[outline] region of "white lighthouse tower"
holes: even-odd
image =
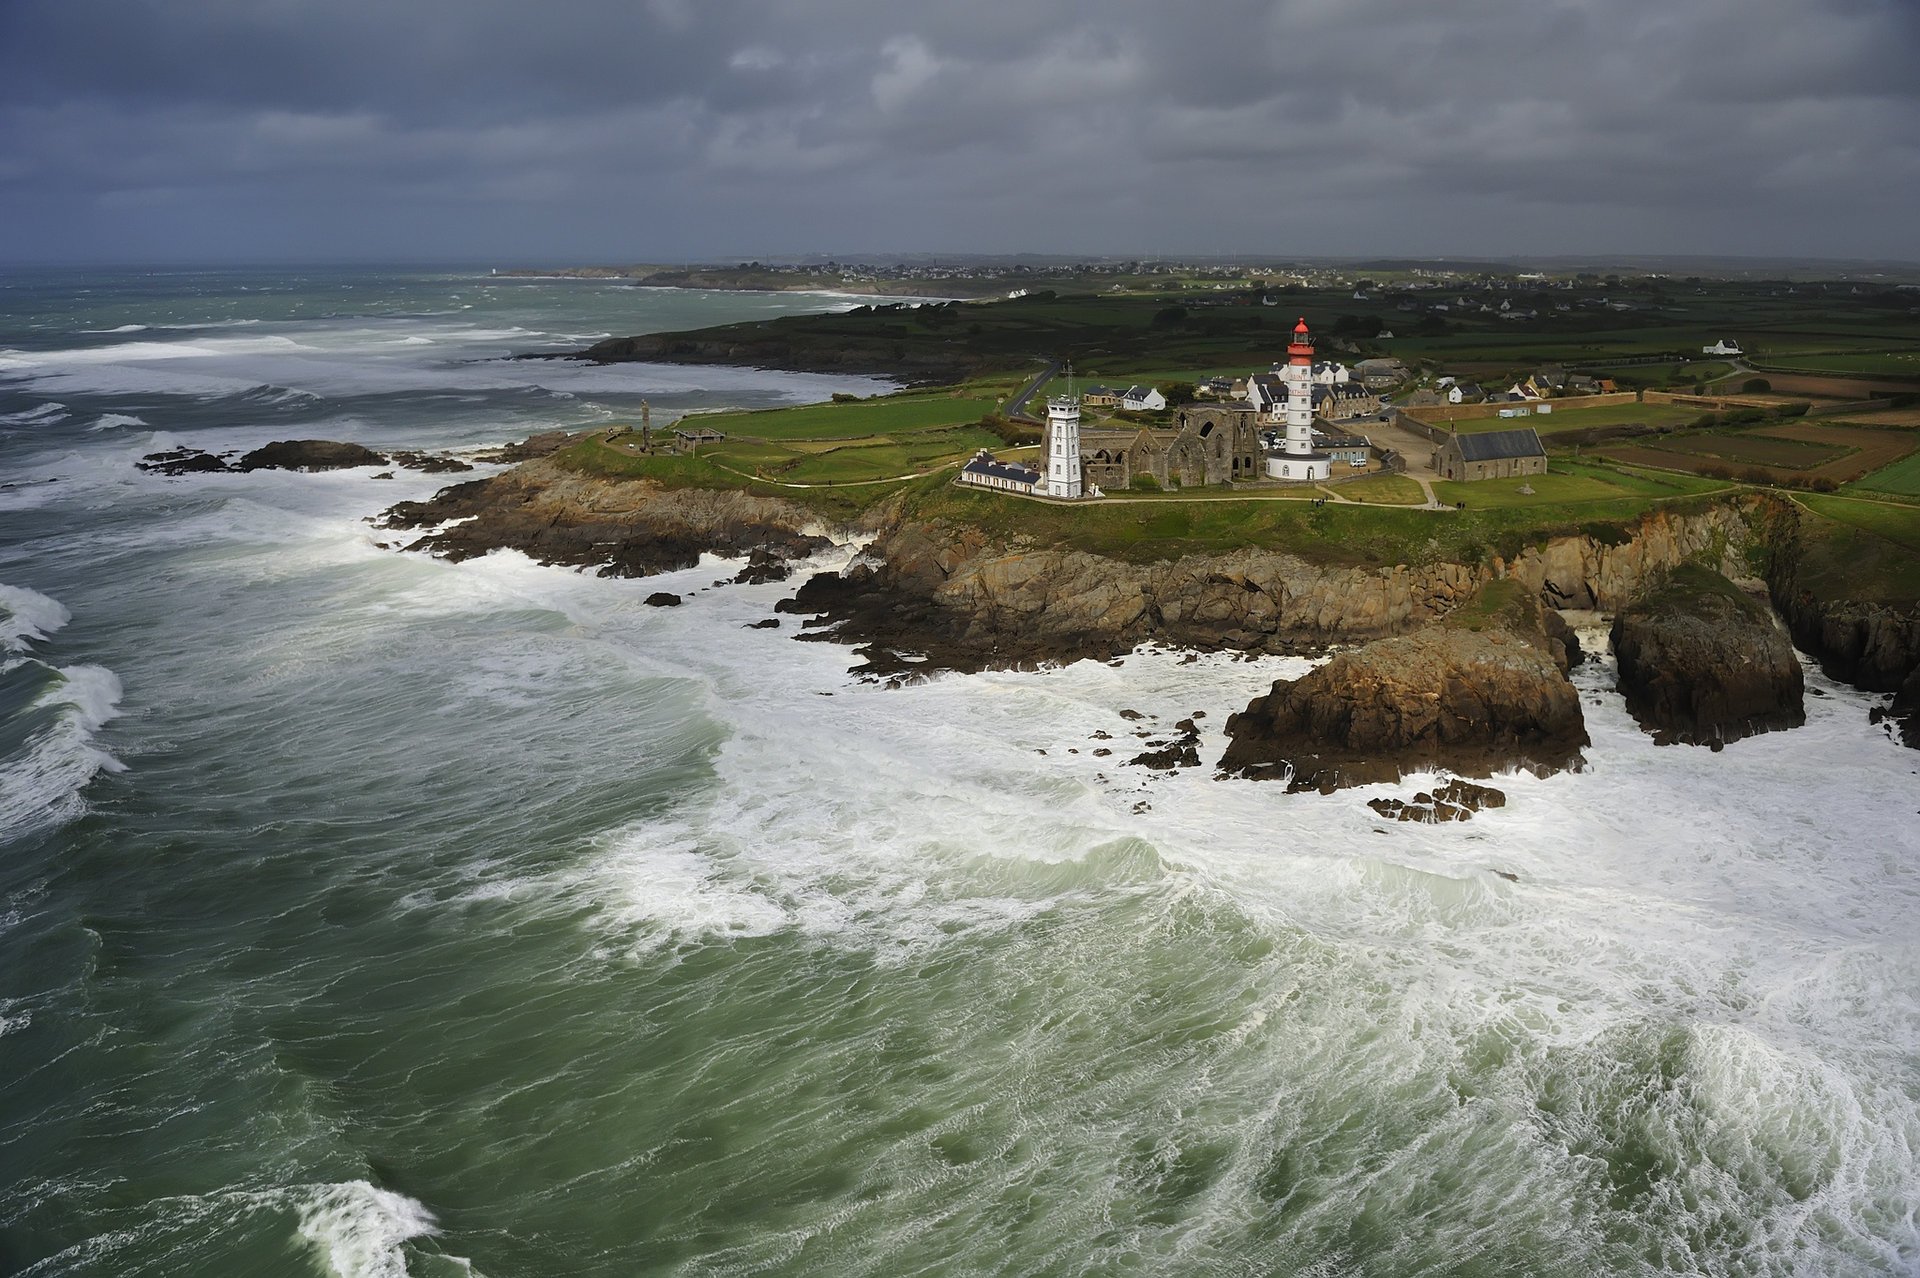
[[[1314,351],[1306,321],[1302,317],[1297,324],[1288,348],[1288,363],[1284,374],[1287,396],[1284,416],[1286,432],[1282,451],[1268,456],[1266,469],[1270,478],[1322,481],[1331,477],[1332,457],[1314,452],[1312,430],[1313,359]]]
[[[1080,423],[1080,402],[1077,396],[1070,394],[1048,397],[1046,494],[1055,498],[1079,498],[1082,494],[1082,473],[1079,431]]]

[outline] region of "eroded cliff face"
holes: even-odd
[[[1552,607],[1616,609],[1637,595],[1645,584],[1678,564],[1705,556],[1731,574],[1752,577],[1741,553],[1751,534],[1740,508],[1717,508],[1688,516],[1654,514],[1620,540],[1584,535],[1557,539],[1506,562],[1358,568],[1317,565],[1280,550],[1247,550],[1140,565],[1076,551],[1031,549],[995,542],[976,528],[907,520],[882,531],[863,560],[838,577],[811,581],[790,608],[837,623],[836,634],[872,647],[917,652],[938,665],[965,668],[1114,655],[1150,640],[1188,647],[1270,653],[1304,653],[1411,632],[1444,617],[1489,580],[1511,577]]]
[[[733,491],[663,488],[645,480],[616,480],[576,474],[545,460],[534,460],[494,477],[451,486],[426,502],[402,502],[382,516],[382,528],[427,531],[405,548],[423,550],[458,561],[501,548],[515,548],[544,563],[596,567],[605,575],[638,576],[695,566],[703,552],[735,557],[759,551],[787,559],[804,556],[831,543],[817,516],[795,503]]]

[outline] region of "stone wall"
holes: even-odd
[[[1522,407],[1532,407],[1537,415],[1540,404],[1547,404],[1555,412],[1639,402],[1640,397],[1631,391],[1581,396],[1569,396],[1540,401],[1451,405],[1443,404],[1403,411],[1402,416],[1415,415],[1426,424],[1460,421],[1498,419],[1501,410]]]

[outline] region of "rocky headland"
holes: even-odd
[[[1413,634],[1383,639],[1337,656],[1297,680],[1282,680],[1226,722],[1230,743],[1221,760],[1221,771],[1257,779],[1285,779],[1290,791],[1319,790],[1397,780],[1407,772],[1436,769],[1482,778],[1519,765],[1542,775],[1582,765],[1580,750],[1589,743],[1578,695],[1565,673],[1578,647],[1570,648],[1564,621],[1542,607],[1530,589],[1512,579],[1490,582],[1446,618]]]
[[[380,528],[420,534],[404,546],[460,562],[504,547],[519,550],[542,563],[597,568],[605,576],[641,576],[693,567],[706,552],[728,557],[760,555],[747,569],[773,579],[771,567],[832,545],[817,516],[798,504],[739,491],[664,487],[646,479],[612,479],[573,472],[550,458],[540,458],[493,477],[453,485],[425,502],[401,502],[378,520]]]
[[[1796,727],[1805,722],[1803,670],[1793,649],[1769,608],[1714,571],[1686,563],[1618,612],[1611,630],[1611,645],[1617,659],[1619,685],[1629,711],[1659,744],[1721,745],[1760,732]]]

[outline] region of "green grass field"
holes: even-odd
[[[825,403],[744,413],[701,414],[684,419],[685,423],[740,436],[772,440],[847,439],[975,422],[997,409],[998,399],[942,392],[877,397],[850,403]]]
[[[1328,490],[1349,501],[1386,505],[1418,505],[1424,503],[1425,495],[1418,484],[1405,476],[1390,474],[1377,474],[1360,479],[1344,481],[1327,485]]]
[[[1809,514],[1802,519],[1799,581],[1826,596],[1906,604],[1920,597],[1920,507],[1902,507],[1835,496],[1805,494],[1794,498]]]
[[[1597,427],[1642,424],[1655,427],[1686,425],[1699,418],[1703,410],[1685,405],[1622,403],[1586,408],[1559,410],[1543,415],[1537,412],[1526,418],[1493,418],[1455,423],[1462,434],[1531,426],[1545,439],[1572,431]]]
[[[1920,498],[1920,453],[1914,453],[1855,482],[1851,488],[1908,497]]]
[[[1863,374],[1920,378],[1920,351],[1910,349],[1807,354],[1781,353],[1765,356],[1765,363],[1792,370],[1819,373]]]

